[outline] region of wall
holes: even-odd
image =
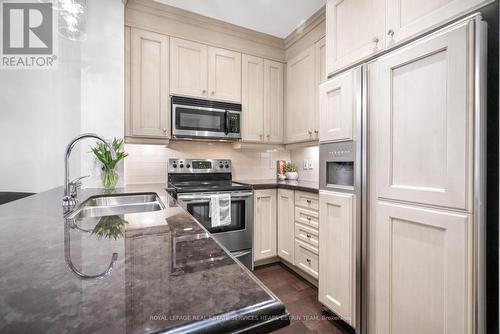
[[[140,145],[126,144],[126,151],[130,154],[125,160],[125,184],[150,183],[161,183],[166,184],[167,180],[167,162],[169,158],[194,158],[217,159],[231,159],[233,164],[233,179],[237,180],[260,179],[276,179],[276,160],[289,160],[290,156],[289,152],[267,152],[264,150],[237,150],[233,149],[231,144],[225,143],[183,142],[172,142],[169,147],[152,145]]]
[[[63,184],[64,170],[63,160],[65,147],[70,140],[83,131],[100,133],[107,137],[123,135],[123,31],[124,21],[123,4],[121,0],[88,0],[87,34],[89,38],[84,42],[74,42],[57,35],[57,43],[59,43],[58,68],[50,70],[0,70],[1,111],[0,116],[0,148],[2,155],[0,162],[0,191],[17,191],[40,192]],[[71,177],[77,177],[85,168],[85,173],[93,162],[87,153],[89,142],[85,142],[81,148],[76,148],[71,160]],[[79,168],[82,154],[84,167]]]
[[[319,182],[319,146],[314,146],[312,147],[308,147],[296,149],[291,151],[291,161],[297,164],[299,170],[298,171],[300,180],[309,181]],[[304,170],[303,165],[303,159],[313,160],[313,170]]]

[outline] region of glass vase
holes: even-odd
[[[118,180],[119,175],[118,174],[115,169],[103,169],[101,174],[103,186],[106,190],[114,190],[116,187]]]

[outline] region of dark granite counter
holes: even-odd
[[[319,186],[318,182],[307,181],[297,180],[288,180],[280,181],[273,179],[268,180],[235,180],[235,182],[251,185],[255,189],[263,189],[282,188],[286,189],[297,190],[314,193],[319,193]]]
[[[143,185],[123,188],[116,192],[157,192],[167,208],[156,212],[126,214],[118,217],[125,221],[122,235],[115,239],[100,238],[90,232],[99,221],[95,218],[79,220],[76,228],[63,219],[62,199],[63,191],[59,188],[0,206],[0,333],[152,333],[165,332],[172,333],[201,332],[206,333],[245,332],[267,332],[285,326],[289,323],[288,315],[282,303],[243,266],[234,260],[206,231],[195,219],[165,193],[162,185]],[[114,253],[118,255],[114,267],[107,276],[97,279],[83,279],[70,269],[69,263],[77,270],[89,275],[95,275],[107,268]],[[96,189],[84,189],[79,198],[86,198],[101,193]]]

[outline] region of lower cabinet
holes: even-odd
[[[254,245],[253,249],[254,255],[254,261],[257,261],[277,256],[277,193],[276,189],[267,189],[265,190],[256,190],[254,193]]]
[[[356,268],[355,253],[355,222],[354,204],[355,198],[352,194],[329,192],[320,192],[320,199],[319,244],[319,301],[334,312],[349,324],[354,326],[355,312],[355,272]]]
[[[470,214],[450,211],[442,211],[423,207],[400,205],[378,201],[377,206],[376,221],[371,223],[375,230],[373,241],[376,245],[374,273],[375,287],[375,333],[404,333],[412,334],[427,333],[458,334],[470,333],[472,298],[471,240],[472,232],[472,220]]]
[[[318,248],[296,239],[295,242],[295,265],[302,270],[308,274],[318,280],[319,263],[318,252]]]
[[[278,189],[278,256],[287,261],[293,264],[294,260],[294,190]]]

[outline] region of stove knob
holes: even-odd
[[[225,168],[229,168],[230,167],[227,163],[225,166]]]
[[[173,164],[173,168],[177,168],[177,164]]]
[[[187,163],[186,168],[191,168],[191,166],[192,165],[188,164]]]
[[[182,164],[180,164],[180,168],[184,168],[184,165]]]
[[[222,163],[221,165],[220,163],[219,168],[222,169],[223,167]]]

